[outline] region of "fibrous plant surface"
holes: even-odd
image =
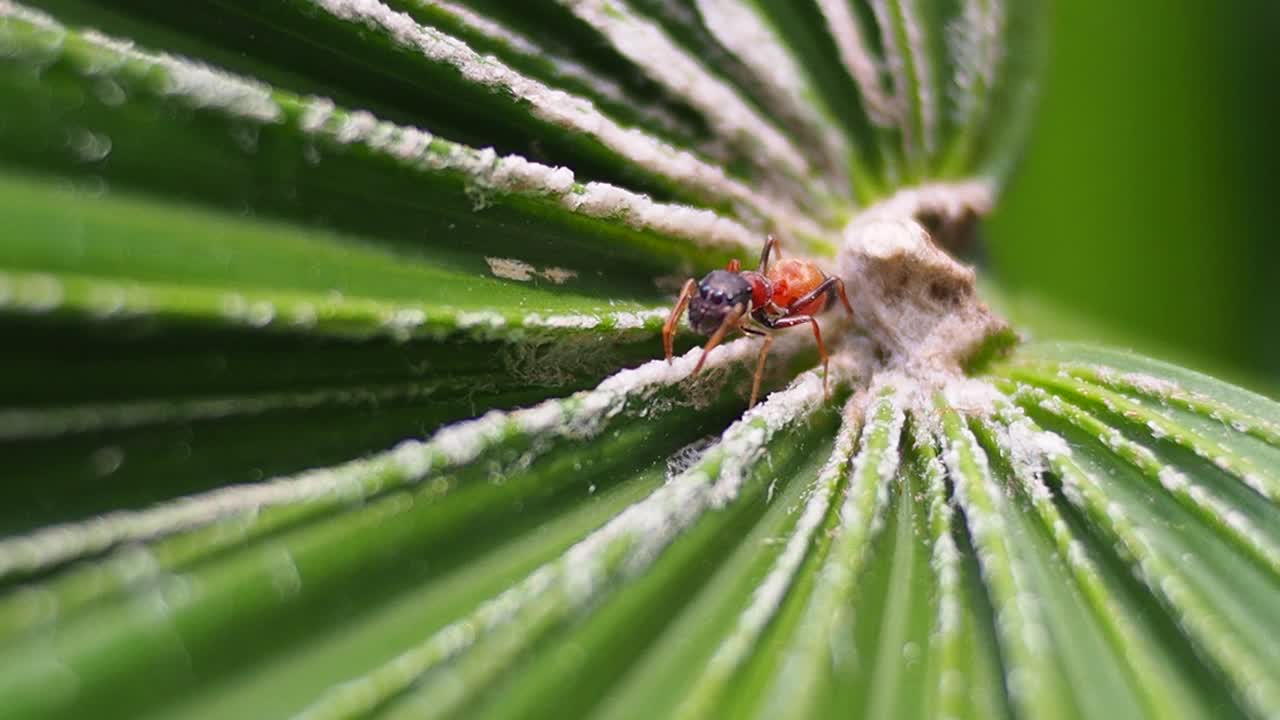
[[[1045,8],[1029,0],[529,0],[224,0],[0,2],[0,615],[0,715],[7,717],[349,718],[354,717],[1274,717],[1280,708],[1279,650],[1270,638],[1280,616],[1280,410],[1274,402],[1189,371],[1121,351],[1046,341],[989,305],[967,260],[1021,145],[1042,53]],[[779,334],[760,405],[746,408],[760,340],[739,337],[714,350],[695,376],[702,339],[682,328],[673,362],[661,360],[661,327],[680,285],[738,257],[750,268],[767,235],[845,281],[855,313],[820,317],[832,355],[828,398],[807,329]]]

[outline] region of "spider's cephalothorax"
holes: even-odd
[[[715,270],[705,276],[697,285],[697,294],[690,299],[688,309],[688,320],[691,327],[697,332],[703,335],[712,335],[723,324],[726,317],[737,307],[750,310],[752,299],[752,285],[741,274],[725,270]]]
[[[688,279],[664,327],[663,335],[665,355],[669,362],[672,358],[674,331],[687,306],[690,328],[701,334],[711,336],[693,373],[699,372],[707,355],[731,329],[765,337],[754,375],[751,406],[757,401],[765,361],[774,337],[769,331],[807,323],[812,327],[824,367],[824,393],[826,389],[827,352],[815,316],[839,299],[851,316],[852,312],[841,279],[827,276],[814,262],[793,258],[778,261],[771,269],[769,263],[770,253],[777,250],[777,240],[771,235],[766,242],[757,271],[742,271],[738,260],[731,260],[727,269],[712,271],[699,282]]]

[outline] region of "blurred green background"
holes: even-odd
[[[1276,197],[1280,163],[1280,1],[1267,0],[1062,0],[1054,6],[1054,35],[1045,87],[1030,147],[989,228],[990,262],[1019,305],[1063,307],[1097,328],[1072,334],[1094,333],[1280,396],[1280,251]]]

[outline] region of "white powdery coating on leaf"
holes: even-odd
[[[527,327],[541,327],[571,329],[591,329],[600,325],[602,321],[600,316],[587,314],[564,314],[544,316],[536,313],[525,315],[521,323]]]
[[[1146,374],[1136,373],[1119,374],[1118,379],[1128,383],[1141,392],[1159,397],[1171,396],[1181,391],[1179,386],[1171,381]],[[1096,365],[1100,371],[1110,374],[1109,370]]]
[[[724,477],[724,465],[736,452],[757,455],[779,429],[801,421],[822,402],[821,381],[811,371],[797,380],[790,388],[771,397],[726,430],[720,443],[706,452],[705,459],[628,508],[570,548],[561,558],[543,565],[519,583],[483,604],[468,616],[434,633],[430,638],[368,674],[337,686],[302,713],[302,717],[319,718],[369,709],[413,684],[433,667],[466,650],[486,634],[521,619],[524,612],[548,614],[527,619],[528,624],[551,617],[568,616],[591,602],[614,582],[644,571],[670,542],[714,506],[723,486],[740,487],[741,478]]]
[[[7,308],[23,312],[38,313],[47,313],[58,309],[63,306],[66,296],[64,285],[57,277],[44,273],[33,273],[13,274],[0,272],[0,308]]]
[[[147,510],[113,512],[85,521],[47,527],[27,534],[0,540],[0,578],[19,572],[27,572],[107,549],[123,542],[143,540],[204,525],[224,518],[253,514],[263,507],[291,503],[323,496],[360,497],[366,492],[361,480],[375,475],[386,463],[373,460],[359,460],[335,468],[307,472],[276,482],[253,485],[232,486],[163,503]]]
[[[493,187],[517,192],[524,191],[562,195],[574,190],[575,176],[570,169],[563,167],[552,167],[531,162],[522,157],[508,155],[499,159],[495,157],[488,163],[492,168],[486,178]]]
[[[438,11],[443,11],[468,30],[504,45],[508,51],[549,65],[558,78],[572,81],[584,86],[597,97],[617,105],[629,105],[633,111],[659,127],[671,131],[686,131],[681,122],[676,120],[668,111],[650,104],[637,105],[625,89],[607,77],[573,60],[553,53],[507,27],[462,5],[444,0],[418,0]]]
[[[883,471],[896,467],[900,434],[906,411],[893,395],[893,385],[881,385],[875,391],[884,393],[874,397],[868,389],[856,393],[845,417],[866,416],[858,452],[854,459],[846,492],[839,510],[839,521],[833,543],[818,571],[813,591],[805,611],[806,620],[800,627],[780,667],[778,686],[791,688],[787,696],[802,700],[812,697],[813,685],[821,674],[820,668],[830,661],[831,638],[834,633],[850,632],[848,609],[858,576],[870,553],[871,541],[883,526],[882,517],[887,509],[891,477],[882,476]],[[777,705],[766,709],[773,715],[786,715],[783,707]],[[784,709],[804,715],[793,706]]]
[[[407,338],[411,336],[414,331],[427,323],[428,317],[424,309],[412,307],[401,307],[385,314],[384,324],[391,332],[393,336]]]
[[[759,236],[739,223],[709,210],[687,206],[652,202],[648,198],[605,183],[589,182],[580,191],[564,195],[561,200],[565,207],[588,216],[620,221],[631,227],[652,229],[657,232],[721,247],[756,249],[759,245]]]
[[[1098,383],[1115,390],[1136,393],[1220,422],[1237,432],[1250,434],[1274,446],[1280,446],[1280,425],[1241,410],[1232,404],[1223,402],[1203,393],[1185,389],[1172,380],[1138,372],[1122,372],[1106,366],[1090,363],[1066,362],[1059,365],[1061,372],[1072,377]]]
[[[1128,439],[1119,431],[1106,427],[1101,421],[1079,408],[1054,397],[1055,402],[1050,402],[1048,393],[1042,389],[1022,385],[1017,392],[1019,396],[1034,402],[1038,400],[1040,406],[1085,432],[1101,438],[1108,447],[1146,476],[1156,481],[1180,502],[1211,523],[1220,526],[1231,539],[1275,572],[1280,575],[1280,547],[1249,519],[1235,510],[1232,502],[1165,462],[1150,449]],[[1055,447],[1046,456],[1052,464],[1070,455]],[[1006,417],[1016,417],[1021,415],[1020,411],[1006,409]]]
[[[964,414],[972,416],[976,415],[987,416],[994,413],[995,402],[1002,396],[999,392],[990,382],[972,378],[961,377],[948,380],[941,390],[948,404]]]
[[[785,391],[769,395],[766,401],[748,411],[741,417],[742,428],[731,439],[728,433],[721,446],[726,456],[721,466],[718,478],[710,493],[710,504],[717,509],[735,500],[764,447],[764,443],[779,430],[799,417],[807,416],[816,410],[823,401],[822,379],[819,373],[811,372],[801,376]],[[848,366],[837,361],[832,363],[831,371],[837,383],[842,376],[847,376]]]
[[[162,400],[135,400],[106,403],[42,406],[12,406],[0,410],[0,440],[51,438],[74,434],[234,417],[249,417],[277,411],[329,407],[373,407],[383,403],[429,398],[436,394],[440,384],[437,378],[415,381],[251,394],[199,397],[175,397]]]
[[[1159,412],[1151,409],[1125,396],[1068,376],[1069,385],[1074,391],[1103,404],[1109,411],[1119,414],[1132,422],[1143,422],[1155,439],[1166,439],[1193,452],[1198,456],[1212,463],[1222,471],[1236,477],[1264,498],[1274,501],[1280,494],[1280,481],[1269,473],[1257,467],[1250,459],[1235,452],[1230,448]],[[1148,451],[1142,458],[1146,463],[1157,464],[1155,456]]]
[[[526,55],[535,56],[546,52],[532,41],[488,17],[473,11],[465,6],[446,0],[420,0],[425,4],[437,10],[447,13],[463,26],[482,35],[498,41],[512,49]]]
[[[893,80],[895,108],[898,120],[897,127],[901,134],[905,152],[909,157],[918,155],[918,141],[910,114],[911,98],[909,97],[910,85],[905,51],[901,46],[896,30],[896,23],[886,0],[870,0],[870,5],[880,31],[879,36],[884,55],[884,64]],[[900,7],[904,4],[901,0],[895,0],[895,6]]]
[[[903,17],[902,21],[907,39],[907,46],[912,58],[917,87],[916,96],[920,109],[923,137],[923,149],[928,154],[934,154],[938,148],[939,117],[939,99],[929,51],[923,27],[918,16],[917,0],[897,0],[897,6]]]
[[[345,114],[336,112],[331,101],[323,98],[307,99],[300,126],[305,132],[320,137],[328,137],[344,144],[361,144],[376,152],[388,154],[406,165],[428,171],[454,171],[465,175],[468,190],[481,210],[502,194],[526,195],[550,201],[571,212],[714,247],[738,249],[758,247],[758,236],[739,223],[703,208],[655,202],[648,197],[607,183],[590,182],[580,187],[569,168],[543,165],[515,155],[499,156],[491,149],[477,150],[438,139],[423,130],[386,122],[351,122]],[[499,266],[493,272],[509,271],[508,279],[525,280],[541,274],[554,281],[556,267],[539,273],[526,262],[513,258],[509,266]]]
[[[1191,482],[1187,475],[1172,466],[1165,466],[1160,469],[1158,473],[1157,478],[1161,485],[1171,492],[1176,493],[1181,493],[1188,492]]]
[[[882,426],[877,419],[874,431],[886,431],[888,439],[884,448],[876,448],[880,456],[873,469],[869,463],[870,453],[865,445],[874,438],[870,437],[864,441],[864,448],[855,459],[850,475],[858,481],[871,483],[876,487],[877,497],[876,508],[888,508],[889,482],[895,477],[902,457],[898,448],[906,417],[905,407],[899,387],[903,377],[893,373],[882,373],[877,375],[874,382],[867,392],[868,396],[880,398],[869,412],[874,416],[879,416],[881,406],[891,406],[891,416],[887,426]],[[864,521],[860,508],[848,497],[841,511],[842,522],[846,524],[858,524]],[[872,533],[878,531],[884,517],[877,512],[871,519]],[[888,395],[881,395],[882,390],[894,388]],[[915,384],[907,380],[908,387]]]
[[[19,19],[48,29],[62,29],[54,18],[46,13],[6,0],[0,0],[0,16]]]
[[[1135,523],[1111,502],[1104,481],[1082,469],[1070,455],[1052,457],[1055,474],[1060,477],[1069,500],[1095,517],[1105,517],[1104,526],[1119,539],[1118,550],[1133,566],[1135,577],[1163,601],[1180,627],[1205,652],[1212,657],[1237,688],[1244,688],[1245,699],[1264,716],[1273,708],[1280,706],[1280,689],[1274,681],[1270,666],[1237,640],[1238,634],[1220,622],[1220,613],[1206,606],[1199,596],[1189,588],[1182,575],[1180,565],[1185,559],[1168,557],[1164,544],[1153,540],[1148,529]],[[1029,397],[1036,393],[1020,391]]]
[[[734,89],[709,72],[670,38],[657,23],[634,14],[627,6],[607,0],[559,0],[562,4],[606,38],[616,50],[668,91],[699,111],[718,134],[731,142],[747,144],[754,153],[759,153],[757,162],[765,166],[775,165],[796,176],[807,176],[810,169],[800,149],[742,99]]]
[[[807,557],[815,536],[825,517],[841,480],[847,473],[860,426],[854,407],[858,399],[850,398],[843,414],[844,420],[830,456],[814,483],[810,496],[783,551],[779,555],[769,573],[753,592],[750,604],[739,616],[735,629],[721,644],[709,662],[706,672],[715,687],[719,687],[730,674],[746,660],[768,623],[773,619],[794,582],[799,568]]]
[[[1030,711],[1040,699],[1045,666],[1052,664],[1048,643],[1049,634],[1041,619],[1040,601],[1026,580],[1026,573],[1010,546],[1004,516],[1007,511],[1005,495],[992,476],[988,459],[971,430],[959,420],[957,429],[946,431],[944,461],[954,482],[956,499],[963,510],[970,529],[980,570],[990,591],[996,614],[996,629],[1009,651],[1006,681],[1012,698],[1019,708]],[[966,466],[969,462],[975,466],[972,471]]]
[[[269,295],[250,295],[191,285],[140,285],[133,282],[107,281],[78,276],[57,276],[40,273],[13,274],[0,271],[0,307],[23,313],[39,314],[57,310],[86,313],[102,317],[121,317],[210,315],[229,323],[258,329],[276,325],[286,325],[346,337],[389,336],[399,341],[417,337],[439,339],[460,333],[477,339],[508,339],[513,352],[570,338],[585,331],[606,327],[620,331],[658,328],[670,310],[664,308],[560,314],[530,313],[511,319],[494,310],[464,310],[451,306],[425,306],[346,296],[336,293],[321,294],[271,291]],[[519,261],[494,259],[500,273],[519,274]],[[559,267],[530,271],[539,275],[573,272]]]
[[[1003,0],[963,0],[963,7],[959,16],[947,30],[948,49],[956,68],[949,88],[955,108],[956,122],[960,124],[971,123],[975,117],[986,110],[984,101],[995,85],[1005,50],[1002,38],[1006,16]]]
[[[614,328],[619,330],[638,329],[645,327],[655,320],[664,320],[669,311],[665,310],[653,310],[638,312],[621,312],[612,314]]]
[[[624,128],[597,110],[590,101],[546,86],[513,70],[494,58],[481,56],[457,39],[418,23],[405,13],[397,12],[376,0],[310,0],[318,7],[334,16],[386,34],[394,41],[418,52],[431,61],[446,64],[458,70],[467,81],[511,95],[525,102],[533,115],[546,122],[591,137],[636,166],[696,191],[705,196],[743,203],[787,225],[810,230],[817,226],[784,205],[727,176],[721,168],[706,163],[690,153],[679,150],[637,129]]]
[[[1169,703],[1175,703],[1177,678],[1171,677],[1166,671],[1164,659],[1137,627],[1131,613],[1117,602],[1114,591],[1095,565],[1084,546],[1062,516],[1053,500],[1053,494],[1043,481],[1043,458],[1049,458],[1057,465],[1069,460],[1070,450],[1060,436],[1041,430],[1017,408],[1006,401],[1001,403],[1000,420],[1009,423],[1007,436],[1022,448],[1005,448],[1013,457],[1029,449],[1040,451],[1044,457],[1031,464],[1013,461],[1014,474],[1027,488],[1037,514],[1051,531],[1059,552],[1087,598],[1095,606],[1097,620],[1124,641],[1127,659],[1145,680],[1144,686],[1140,690],[1147,695],[1149,706],[1161,708],[1160,715],[1168,715],[1172,710]],[[999,435],[1000,425],[987,421],[987,428]]]
[[[497,156],[492,149],[476,150],[437,139],[423,130],[378,120],[367,111],[341,112],[326,98],[306,98],[298,126],[305,133],[347,145],[359,144],[422,170],[463,172],[479,208],[488,204],[487,194],[509,193],[543,197],[572,212],[595,218],[624,222],[627,226],[718,248],[757,248],[758,237],[739,223],[705,209],[655,202],[646,196],[598,182],[578,187],[571,169],[537,164],[518,156]],[[130,44],[87,31],[82,38],[118,55],[118,66],[130,61],[159,67],[167,73],[166,94],[183,97],[200,107],[213,107],[262,122],[279,122],[284,116],[267,85],[160,53],[139,51]],[[793,227],[815,235],[821,232],[813,222],[780,209],[766,210],[772,201],[757,196],[747,187],[724,177],[720,169],[704,166],[688,153],[675,153],[681,172],[717,175],[731,191],[725,197],[755,207]],[[446,49],[471,58],[475,63],[486,63],[458,41],[421,26],[374,1],[353,2],[380,17],[388,13],[399,18],[402,26],[416,28]],[[656,142],[637,131],[616,130],[633,139],[636,155],[657,160],[676,152],[668,147],[664,153],[647,145]],[[567,106],[576,102],[570,96],[542,88]],[[45,25],[58,31],[63,29],[45,16]],[[575,100],[595,114],[587,101]],[[564,277],[554,272],[546,278]],[[115,68],[102,66],[103,73]],[[353,9],[354,17],[363,17]]]
[[[264,84],[220,71],[198,62],[162,53],[145,53],[136,49],[132,42],[114,39],[91,30],[80,34],[84,40],[115,53],[115,59],[95,58],[94,74],[107,76],[119,71],[127,62],[136,61],[159,67],[163,72],[160,90],[166,96],[183,98],[199,108],[212,107],[242,117],[264,122],[278,122],[282,117],[282,110],[272,97],[270,88]],[[22,20],[50,31],[67,32],[66,28],[50,16],[4,0],[0,5],[0,16]]]
[[[1006,425],[990,425],[991,431],[997,434],[999,447],[1006,453],[1016,476],[1039,478],[1047,468],[1048,464],[1046,458],[1063,454],[1069,451],[1066,441],[1056,434],[1037,431],[1026,419],[1021,418]]]
[[[354,501],[395,485],[420,483],[425,477],[473,462],[481,453],[513,431],[538,436],[584,438],[596,435],[608,420],[632,403],[642,404],[654,391],[689,378],[702,352],[697,347],[669,364],[659,359],[612,375],[595,389],[578,393],[565,400],[550,400],[531,408],[507,413],[497,411],[441,429],[429,441],[406,440],[390,451],[330,468],[319,469],[252,484],[230,486],[162,503],[147,509],[111,512],[88,520],[52,526],[0,541],[0,578],[19,572],[27,572],[107,549],[122,543],[141,541],[192,529],[235,516],[251,516],[271,506]],[[755,357],[757,344],[747,338],[720,346],[709,355],[703,373],[711,378],[711,371]],[[575,409],[565,422],[553,422],[569,405]]]
[[[500,328],[506,325],[506,319],[499,313],[492,311],[460,311],[455,316],[455,323],[460,328],[473,328],[477,327],[492,328]]]
[[[961,569],[962,557],[952,534],[954,511],[951,504],[947,501],[946,470],[934,450],[928,454],[924,472],[930,499],[929,508],[929,522],[932,529],[933,544],[931,564],[938,578],[939,588],[938,612],[935,630],[939,638],[948,644],[956,642],[963,627],[964,607],[961,597]],[[932,445],[934,433],[926,428],[917,433],[917,443]],[[944,688],[953,694],[958,688]],[[950,672],[959,672],[960,668],[952,667]]]
[[[811,371],[797,379],[787,390],[774,394],[746,414],[726,430],[720,443],[705,454],[703,461],[662,487],[647,500],[632,506],[606,525],[593,545],[582,543],[566,555],[569,586],[580,592],[592,593],[602,584],[606,557],[602,551],[617,538],[626,536],[630,552],[624,566],[629,573],[638,573],[651,563],[672,538],[706,510],[724,507],[738,498],[751,470],[777,432],[807,417],[822,405],[823,397],[820,377]],[[718,468],[710,470],[715,462]]]
[[[841,58],[847,71],[857,85],[868,114],[873,123],[882,127],[892,127],[901,122],[901,112],[899,100],[890,93],[886,92],[881,83],[881,67],[869,48],[863,31],[847,0],[817,0],[828,29],[835,42]]]
[[[816,109],[812,100],[817,91],[807,82],[805,73],[774,31],[760,16],[754,6],[734,0],[697,0],[696,4],[704,25],[718,41],[752,72],[755,84],[773,107],[778,108],[783,120],[820,144],[819,159],[842,183],[848,173],[844,165],[851,150],[842,132]]]

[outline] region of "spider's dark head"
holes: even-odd
[[[704,335],[712,335],[721,325],[726,315],[736,306],[741,305],[744,312],[750,310],[752,291],[750,283],[739,274],[725,270],[715,270],[705,276],[698,284],[698,293],[691,299],[688,310],[689,325],[697,332]]]

